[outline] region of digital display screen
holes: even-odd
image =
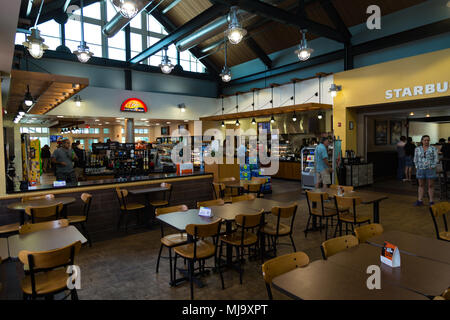
[[[211,209],[212,208],[204,207],[200,207],[199,210],[199,216],[210,217],[212,216]]]

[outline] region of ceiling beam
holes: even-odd
[[[246,38],[245,42],[247,45],[257,56],[266,66],[269,69],[273,68],[272,67],[272,61],[269,57],[264,51],[252,37],[251,36]]]
[[[322,7],[325,11],[327,15],[333,23],[337,29],[344,37],[348,41],[350,41],[352,34],[351,34],[339,13],[336,9],[331,0],[320,0],[320,3]]]
[[[66,11],[69,5],[75,5],[80,6],[80,0],[57,0],[46,4],[45,2],[39,19],[39,23],[43,23],[53,19],[62,15],[67,15]],[[102,0],[84,0],[84,7],[88,6],[94,3],[101,1]],[[39,7],[37,10],[33,10],[32,15],[31,13],[30,17],[33,21],[33,25],[37,16]]]
[[[189,34],[193,32],[212,21],[218,17],[223,15],[228,12],[228,7],[220,4],[215,4],[197,16],[175,30],[164,38],[159,41],[155,44],[149,47],[131,59],[130,58],[129,62],[134,63],[138,63],[143,60],[153,55]]]
[[[301,20],[297,15],[266,3],[255,0],[235,0],[231,1],[223,0],[212,0],[212,2],[217,3],[225,4],[229,6],[235,5],[244,10],[259,15],[259,16],[273,20],[283,24],[290,25],[302,29],[307,29],[308,32],[334,40],[338,42],[346,42],[347,40],[340,32],[332,28],[313,21],[306,18]]]
[[[146,9],[147,12],[151,12],[151,15],[165,28],[167,32],[171,33],[175,31],[177,27],[170,19],[161,12],[159,8],[155,6],[152,2]],[[207,57],[200,60],[207,69],[211,74],[218,74],[219,70],[217,66]],[[198,60],[202,55],[198,48],[192,48],[189,50]]]
[[[380,38],[356,45],[352,46],[351,51],[352,56],[355,56],[369,53],[374,51],[381,50],[413,41],[419,40],[445,33],[450,32],[450,18],[440,21]],[[296,62],[274,68],[269,71],[263,71],[252,74],[233,80],[227,84],[228,87],[234,85],[247,83],[289,72],[296,71],[318,65],[328,63],[345,58],[345,50],[343,49],[310,58],[310,59],[304,62]]]

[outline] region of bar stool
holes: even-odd
[[[75,225],[75,226],[79,225],[81,228],[89,243],[89,246],[92,247],[92,245],[90,237],[87,229],[87,225],[88,217],[92,199],[92,195],[91,195],[87,193],[83,193],[81,196],[81,200],[83,201],[83,208],[82,215],[77,216],[71,215],[68,216],[69,223]]]
[[[129,203],[127,200],[128,192],[129,191],[125,189],[121,189],[117,187],[116,190],[117,197],[119,202],[120,214],[118,221],[117,228],[119,231],[121,222],[124,216],[126,216],[125,229],[126,232],[129,220],[128,216],[131,214],[135,215],[138,221],[139,221],[139,213],[144,212],[142,211],[146,208],[145,205],[138,203]]]
[[[163,199],[160,199],[152,200],[148,203],[154,208],[155,211],[157,208],[166,207],[169,205],[171,197],[172,189],[172,185],[164,182],[165,183],[161,183],[160,187],[165,188],[167,188],[167,190],[162,191],[163,193]],[[166,195],[168,194],[168,196],[166,199]]]

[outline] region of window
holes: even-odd
[[[60,44],[61,46],[60,33],[60,25],[52,19],[44,23],[38,25],[38,28],[40,32],[41,36],[45,40],[44,43],[48,46],[50,50],[55,50]]]
[[[89,130],[90,132],[89,128],[84,128],[82,132],[84,133],[82,134],[89,134]]]
[[[109,128],[103,128],[103,133],[105,134],[109,134]]]
[[[124,134],[124,128],[121,128],[121,133]]]
[[[109,140],[107,139],[111,139],[109,137],[105,137],[104,136],[103,141],[105,143]]]
[[[123,62],[126,58],[125,47],[125,33],[123,30],[119,32],[114,36],[108,39],[108,55],[109,59],[119,60],[123,60]]]
[[[135,137],[135,142],[144,141],[148,142],[149,140],[149,138],[147,137]]]
[[[125,137],[122,137],[121,142],[124,143],[125,143]]]

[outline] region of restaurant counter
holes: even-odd
[[[296,180],[300,181],[301,179],[301,163],[300,161],[290,160],[280,160],[279,163],[279,169],[276,175],[273,176],[273,178],[279,178],[283,179]]]
[[[127,179],[113,179],[97,181],[85,181],[63,187],[56,188],[51,185],[40,186],[24,192],[19,190],[14,193],[0,196],[0,225],[15,223],[19,222],[20,214],[17,210],[8,209],[8,205],[20,201],[22,196],[37,196],[51,193],[57,197],[72,197],[76,199],[74,203],[67,206],[68,215],[81,215],[83,204],[80,198],[81,194],[86,192],[92,195],[92,202],[89,214],[88,229],[93,241],[110,239],[118,234],[117,225],[119,214],[119,206],[115,188],[120,187],[129,190],[159,186],[163,181],[172,184],[172,192],[169,202],[169,206],[183,204],[195,209],[198,201],[205,201],[213,198],[213,190],[211,186],[214,174],[202,172],[196,172],[192,174],[178,175],[174,173],[161,173],[143,177],[134,177]],[[145,204],[145,194],[141,195],[129,195],[129,201]],[[161,199],[165,192],[158,192],[150,194],[151,199]],[[130,232],[136,220],[130,219]],[[145,209],[146,215],[150,214],[149,209]]]

